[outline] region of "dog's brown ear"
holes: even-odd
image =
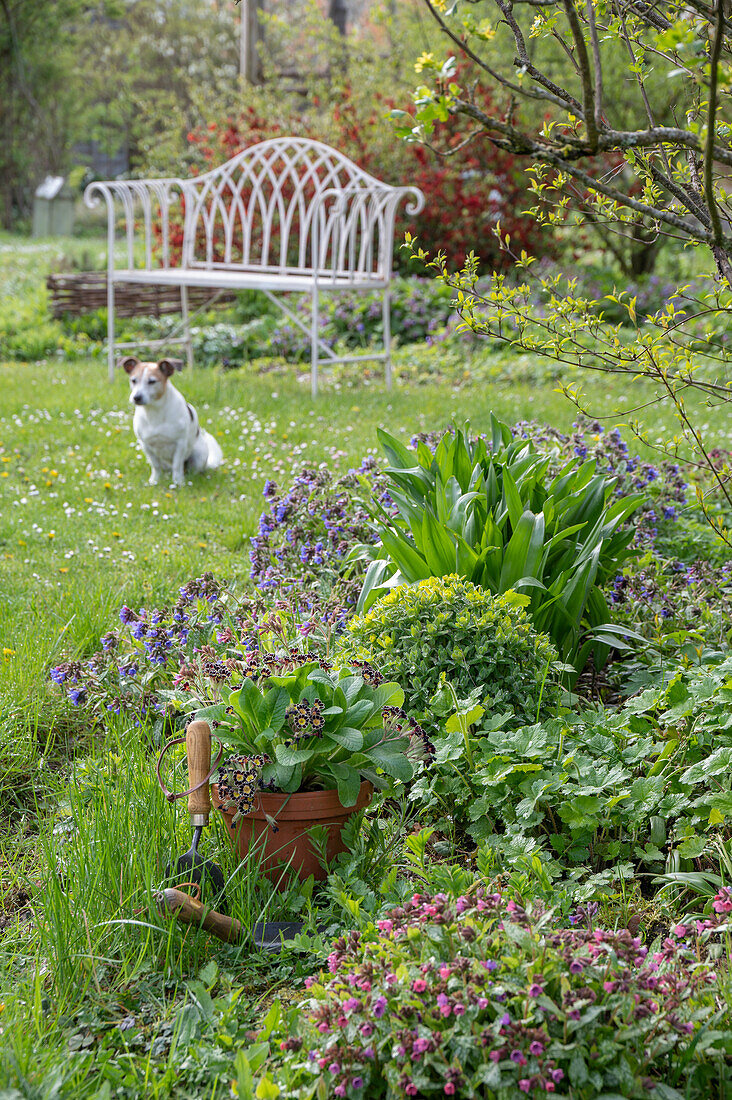
[[[122,357],[117,361],[117,367],[123,369],[126,373],[130,374],[141,362],[138,357],[130,356]]]
[[[182,370],[183,366],[182,360],[176,359],[166,358],[159,361],[158,366],[161,372],[165,377],[169,377],[177,370]]]

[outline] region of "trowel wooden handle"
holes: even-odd
[[[186,732],[186,745],[188,768],[189,788],[199,787],[197,790],[192,790],[188,798],[188,810],[190,814],[206,818],[204,820],[196,821],[192,823],[206,825],[211,807],[209,784],[205,781],[211,769],[211,732],[208,723],[203,720],[195,720],[188,725]]]
[[[243,927],[240,921],[213,910],[209,910],[199,901],[182,891],[174,888],[166,888],[156,896],[161,909],[170,914],[183,923],[192,924],[199,924],[222,941],[230,943],[238,941],[242,934]]]

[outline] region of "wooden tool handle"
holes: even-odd
[[[200,816],[206,820],[195,821],[194,824],[207,825],[211,806],[209,784],[205,781],[211,768],[211,732],[208,723],[203,720],[195,720],[188,725],[186,732],[186,745],[188,768],[189,788],[199,787],[195,790],[191,790],[188,800],[188,810],[191,815]]]
[[[243,927],[240,921],[213,910],[209,910],[199,901],[182,891],[174,888],[165,888],[156,897],[162,910],[168,912],[183,923],[192,924],[199,924],[222,941],[230,943],[236,942],[241,938]]]

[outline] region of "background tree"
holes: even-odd
[[[130,167],[154,170],[184,150],[186,133],[201,121],[211,98],[236,95],[238,68],[238,10],[232,1],[202,3],[197,0],[29,0],[0,0],[0,223],[7,227],[29,216],[35,186],[47,172],[65,173],[82,159],[74,147],[81,141],[93,141],[111,155],[121,148],[129,152]]]
[[[663,400],[673,401],[682,431],[664,449],[675,457],[708,468],[723,499],[723,513],[713,512],[702,496],[708,519],[732,546],[726,522],[732,514],[729,467],[709,452],[688,395],[694,393],[713,405],[730,400],[730,356],[725,343],[731,305],[732,211],[728,179],[732,165],[731,87],[732,11],[729,0],[672,0],[663,4],[636,0],[490,0],[476,3],[423,0],[449,46],[470,66],[471,80],[458,79],[454,52],[444,59],[425,52],[416,65],[432,79],[415,91],[416,117],[397,111],[397,123],[407,139],[430,142],[438,124],[454,117],[472,122],[473,134],[487,137],[496,149],[524,159],[533,180],[533,216],[548,227],[562,223],[573,200],[579,197],[584,216],[600,229],[634,237],[641,225],[651,247],[659,234],[688,246],[702,246],[715,265],[709,280],[698,283],[697,294],[683,287],[654,315],[638,316],[635,298],[620,288],[607,297],[625,312],[624,324],[606,325],[601,303],[581,295],[574,275],[533,276],[534,257],[514,250],[509,234],[496,227],[501,246],[512,256],[519,282],[513,284],[496,274],[488,288],[478,286],[478,261],[470,257],[461,272],[451,273],[441,255],[431,263],[456,291],[465,320],[475,331],[571,365],[624,375],[629,386],[644,380],[654,388],[639,395],[638,408]],[[617,71],[618,45],[625,51],[627,104],[622,118],[616,98],[608,93],[608,73]],[[487,86],[499,108],[487,112],[475,92]],[[566,392],[585,409],[578,387],[567,385]]]
[[[82,0],[0,0],[0,224],[8,228],[16,218],[28,217],[34,186],[44,174],[63,172],[67,167],[71,145],[78,132],[78,113],[76,107],[79,85],[74,69],[68,32],[82,12]]]
[[[173,154],[169,168],[177,174],[185,164],[198,173],[227,160],[242,149],[266,138],[289,134],[319,139],[339,149],[373,175],[397,184],[408,180],[423,190],[427,202],[419,217],[420,239],[433,249],[442,248],[452,264],[462,264],[471,248],[477,251],[486,270],[510,268],[510,257],[500,249],[494,230],[499,221],[521,247],[546,254],[555,242],[524,212],[530,201],[526,177],[516,158],[495,150],[487,140],[472,142],[459,158],[442,158],[423,146],[396,141],[386,121],[390,111],[409,91],[412,67],[405,56],[424,44],[423,29],[415,15],[420,9],[408,4],[395,13],[373,9],[370,23],[357,25],[345,40],[332,22],[324,18],[323,4],[311,1],[297,4],[297,19],[288,19],[272,8],[264,18],[267,45],[262,87],[241,86],[236,97],[227,92],[208,104],[204,122],[188,132],[186,152],[178,152],[173,134],[167,144]],[[462,146],[471,126],[459,122],[444,133],[448,146]],[[416,229],[401,210],[398,233]],[[398,264],[414,274],[414,267],[403,252],[395,258]]]
[[[427,139],[440,114],[467,117],[497,147],[550,169],[595,197],[597,217],[617,221],[639,215],[652,219],[661,230],[710,247],[722,275],[731,274],[732,235],[728,224],[731,211],[721,182],[732,163],[729,122],[730,0],[648,3],[643,0],[520,0],[491,0],[453,4],[447,17],[445,0],[423,0],[446,38],[471,62],[479,79],[504,91],[501,111],[486,112],[476,100],[469,83],[453,81],[454,63],[439,64],[432,55],[421,58],[421,71],[433,73],[434,87],[418,89],[417,100],[422,109],[412,135]],[[627,52],[627,73],[635,88],[635,112],[631,122],[620,118],[615,98],[609,95],[604,74],[616,67],[618,42]],[[619,173],[608,172],[603,156],[620,154],[641,189],[636,198]],[[674,108],[659,111],[656,91],[660,74],[674,93]],[[497,39],[489,61],[481,56],[481,43]],[[557,66],[557,49],[563,55],[561,67]],[[494,60],[497,55],[505,59],[498,68]]]
[[[110,0],[88,12],[75,36],[78,68],[84,73],[84,96],[82,103],[86,134],[111,151],[123,146],[128,150],[131,170],[157,173],[185,148],[185,134],[205,117],[206,105],[212,98],[237,96],[238,56],[238,11],[233,3],[202,3],[198,0]]]

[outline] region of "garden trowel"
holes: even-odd
[[[173,916],[181,923],[199,925],[222,941],[228,943],[238,943],[247,939],[244,927],[240,921],[204,905],[197,896],[192,896],[184,891],[173,888],[167,888],[156,893],[156,900],[162,913]],[[251,945],[267,953],[277,953],[302,930],[303,923],[298,921],[286,922],[256,922],[251,939]]]
[[[187,852],[180,856],[174,865],[168,864],[165,877],[179,883],[193,883],[199,886],[203,894],[207,887],[211,895],[211,903],[221,912],[225,911],[224,893],[225,881],[221,869],[212,861],[204,859],[197,850],[204,827],[208,825],[211,806],[208,778],[211,767],[211,736],[209,724],[201,719],[189,723],[186,732],[186,746],[189,784],[188,809],[194,832],[191,847]]]

